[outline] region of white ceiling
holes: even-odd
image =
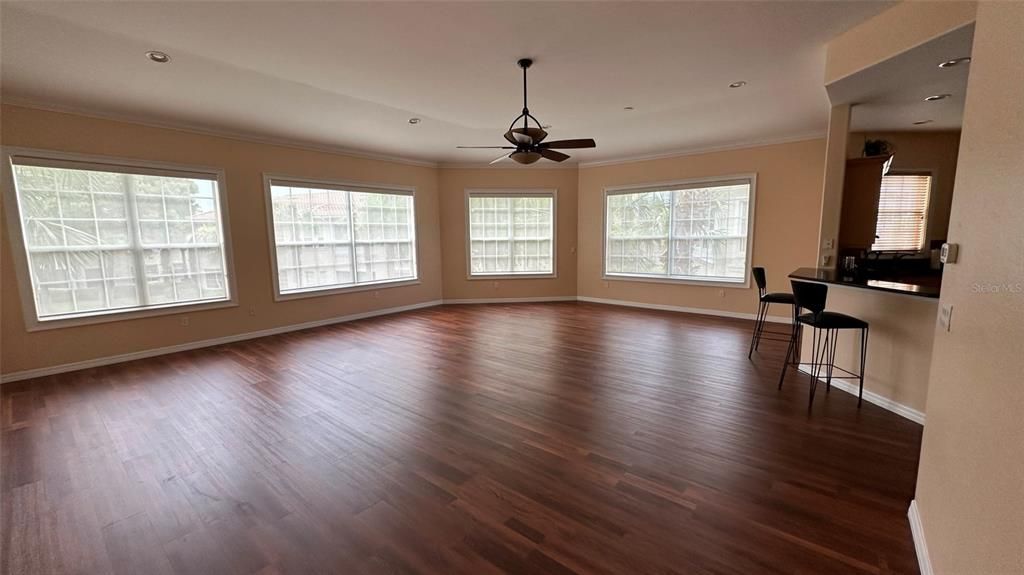
[[[953,31],[869,68],[830,84],[827,89],[832,103],[854,103],[851,112],[851,131],[913,131],[958,130],[961,126],[970,64],[963,64],[948,68],[939,68],[938,63],[957,58],[971,56],[973,43],[974,25],[969,25]],[[932,102],[926,101],[927,96],[950,93],[950,98]],[[917,126],[912,122],[932,119],[928,124]]]
[[[550,128],[551,139],[594,137],[598,149],[571,151],[574,160],[593,161],[784,139],[825,132],[828,102],[822,83],[826,42],[892,3],[832,2],[536,3],[500,2],[447,3],[137,2],[124,3],[2,2],[2,97],[8,101],[42,105],[435,162],[475,163],[495,158],[493,151],[455,150],[456,145],[496,145],[521,106],[521,76],[515,60],[528,56],[537,61],[530,72],[530,110]],[[174,60],[165,66],[149,62],[143,54],[153,49],[168,52]],[[727,88],[735,79],[749,82],[743,89]],[[410,116],[424,119],[416,127],[407,123]]]

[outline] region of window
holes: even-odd
[[[749,264],[755,176],[748,176],[712,181],[692,181],[645,187],[607,190],[605,206],[605,277],[628,277],[661,280],[746,284]]]
[[[279,297],[322,294],[369,285],[417,281],[414,203],[413,190],[380,188],[334,183],[267,177],[267,186],[274,253],[276,293]]]
[[[555,234],[555,191],[474,191],[470,190],[467,194],[469,277],[518,276],[555,276],[554,242]]]
[[[923,174],[891,174],[882,176],[876,226],[876,237],[871,249],[875,251],[918,251],[923,249],[925,241],[927,212],[932,176]]]
[[[51,321],[53,326],[68,323],[57,321],[188,305],[233,301],[223,220],[223,197],[218,172],[103,160],[60,154],[29,152],[10,154],[15,202],[7,204],[16,210],[17,253],[20,270],[27,270],[26,312],[30,330]]]

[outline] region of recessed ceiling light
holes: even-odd
[[[951,59],[938,64],[938,67],[943,68],[948,68],[956,66],[962,64],[970,63],[973,59],[970,57],[961,57],[959,58]]]
[[[744,86],[748,84],[746,81],[737,81],[730,84],[729,85],[730,88],[739,88]]]
[[[928,119],[930,120],[922,120],[913,122],[913,125],[923,125],[928,124],[933,122],[933,120]]]
[[[421,119],[417,117],[413,117],[408,120],[408,123],[414,125],[421,123]]]
[[[623,109],[627,111],[633,111],[635,108],[632,106],[625,106]]]
[[[164,52],[160,51],[147,51],[146,56],[152,61],[158,63],[168,63],[171,59],[169,55]]]
[[[942,100],[951,97],[951,94],[945,93],[944,94],[932,95],[925,98],[925,101],[929,101],[929,102]]]

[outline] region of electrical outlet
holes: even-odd
[[[249,306],[248,311],[248,315],[253,316],[257,314],[255,306]]]
[[[947,332],[951,332],[951,319],[953,307],[952,304],[944,304],[940,306],[939,324]]]
[[[723,289],[719,289],[718,294],[720,298],[724,298],[725,296],[725,290]]]
[[[188,327],[190,322],[189,321],[189,317],[185,316],[180,318],[180,325],[184,327]]]
[[[833,249],[834,247],[834,241],[831,237],[825,241],[824,246],[825,249]]]

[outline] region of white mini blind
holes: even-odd
[[[883,175],[880,193],[876,227],[876,236],[872,251],[916,251],[922,249],[924,245],[929,195],[931,186],[931,176],[921,174]]]

